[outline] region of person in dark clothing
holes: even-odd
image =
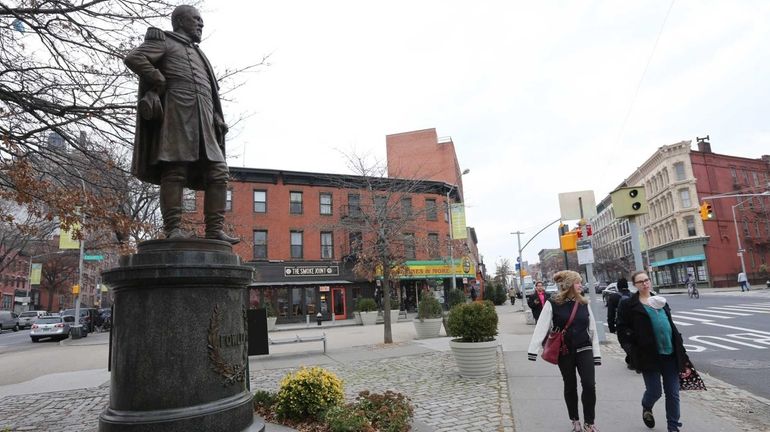
[[[473,301],[475,302],[478,296],[477,292],[475,287],[471,287],[470,292],[471,301]]]
[[[655,403],[661,396],[661,377],[665,394],[665,401],[667,428],[668,432],[678,432],[680,427],[679,377],[689,375],[690,369],[686,366],[689,362],[681,335],[673,322],[670,309],[665,298],[651,294],[651,281],[645,272],[639,271],[632,274],[631,281],[639,291],[620,303],[617,324],[618,340],[625,351],[629,354],[632,366],[643,375],[646,390],[642,398],[642,417],[644,424],[650,428],[656,426],[652,410]]]
[[[549,294],[545,292],[544,287],[542,281],[537,281],[535,285],[535,290],[534,294],[528,297],[527,300],[528,305],[532,311],[533,316],[536,322],[540,315],[544,305],[549,298],[551,298]]]
[[[617,286],[618,292],[610,295],[607,301],[608,306],[607,313],[607,321],[610,333],[616,333],[616,323],[619,303],[623,300],[628,298],[632,295],[629,289],[627,280],[621,277],[617,282]]]
[[[598,338],[596,332],[596,324],[587,299],[582,296],[581,276],[576,272],[567,270],[556,273],[553,280],[559,285],[559,292],[545,302],[528,349],[528,360],[535,361],[542,350],[543,342],[551,328],[564,328],[572,313],[573,308],[577,305],[575,317],[564,335],[564,342],[568,349],[568,353],[559,357],[558,364],[564,383],[564,396],[572,426],[572,432],[599,432],[594,424],[595,418],[596,391],[595,384],[595,366],[601,364],[601,356]],[[582,391],[581,398],[585,423],[581,426],[578,408],[577,379],[576,372],[580,375]]]

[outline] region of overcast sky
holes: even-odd
[[[203,48],[217,69],[255,63],[268,53],[270,66],[248,75],[246,84],[232,95],[237,101],[226,106],[228,121],[245,112],[251,116],[236,127],[227,145],[233,166],[339,173],[349,173],[340,152],[366,154],[385,161],[385,135],[435,127],[439,136],[452,136],[461,168],[471,170],[464,178],[468,224],[476,228],[480,251],[491,271],[501,258],[515,259],[517,247],[512,231],[523,230],[522,243],[559,216],[558,193],[593,189],[599,202],[660,146],[710,134],[714,152],[755,158],[770,153],[770,57],[770,1],[474,1],[246,1],[209,2],[201,9],[205,22]],[[540,249],[559,247],[555,224],[531,243],[523,253],[525,259],[535,263]]]

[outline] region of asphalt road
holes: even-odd
[[[765,290],[748,294],[738,292],[701,294],[700,299],[691,299],[686,295],[665,295],[671,308],[674,321],[682,335],[690,357],[696,368],[724,381],[762,397],[770,399],[770,293]]]

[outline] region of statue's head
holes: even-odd
[[[172,24],[172,29],[176,32],[181,33],[187,36],[195,42],[201,42],[202,37],[203,21],[199,12],[195,7],[188,5],[180,5],[174,9],[171,16]]]

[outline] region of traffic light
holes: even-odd
[[[712,220],[714,217],[714,215],[711,203],[707,201],[705,201],[701,204],[700,209],[700,214],[703,221]]]
[[[79,294],[80,292],[80,286],[77,284],[76,284],[72,286],[72,294]]]
[[[577,236],[578,238],[577,231],[570,231],[560,237],[560,243],[561,249],[565,252],[570,252],[576,250]]]
[[[620,188],[610,194],[615,216],[617,218],[628,216],[634,216],[648,213],[648,208],[645,189],[643,186],[628,187]]]

